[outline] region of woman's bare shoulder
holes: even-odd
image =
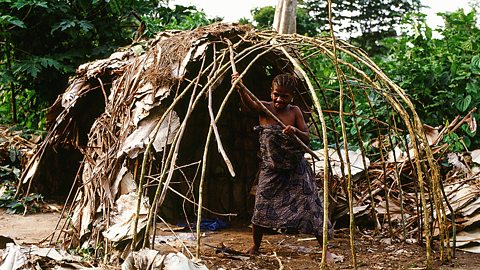
[[[271,104],[271,101],[261,101],[262,104],[268,108],[268,106],[272,105]]]
[[[301,107],[299,107],[296,105],[290,104],[290,110],[301,113],[302,112],[300,108]]]

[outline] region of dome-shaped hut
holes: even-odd
[[[246,26],[216,24],[191,31],[162,32],[150,41],[136,44],[112,54],[109,58],[82,65],[66,90],[49,110],[48,118],[50,127],[46,139],[38,148],[22,180],[24,187],[48,187],[43,192],[61,192],[63,185],[73,186],[68,201],[71,205],[68,222],[74,233],[63,235],[73,246],[88,243],[119,243],[125,241],[149,239],[145,233],[158,215],[168,220],[189,219],[196,217],[229,215],[233,218],[249,220],[253,198],[249,193],[256,179],[258,144],[253,130],[258,118],[242,108],[231,82],[231,57],[246,84],[259,99],[268,99],[272,78],[279,73],[294,73],[300,81],[294,101],[303,110],[312,138],[312,147],[318,148],[315,167],[327,204],[329,196],[346,201],[344,213],[355,213],[354,207],[365,206],[371,225],[380,229],[383,223],[400,228],[422,228],[416,232],[430,250],[432,211],[437,218],[442,247],[448,243],[448,234],[445,228],[445,214],[438,185],[439,175],[421,123],[404,91],[394,83],[359,49],[343,41],[330,38],[315,38],[253,30]],[[418,205],[405,204],[404,193],[418,191]],[[389,205],[399,205],[401,211],[396,221],[392,221]],[[354,234],[354,215],[349,215],[350,229]],[[394,149],[402,149],[406,156],[401,158],[396,151],[389,157]],[[368,167],[370,163],[375,164],[374,170],[355,169]],[[376,206],[386,203],[385,211],[379,211]]]

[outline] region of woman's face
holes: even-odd
[[[289,90],[286,88],[282,86],[273,85],[272,92],[271,90],[271,95],[272,101],[274,108],[279,109],[283,109],[285,108],[292,102],[293,98],[293,93]]]

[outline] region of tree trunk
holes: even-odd
[[[273,27],[274,30],[281,34],[289,34],[296,33],[296,12],[297,0],[278,0],[275,12]]]
[[[16,100],[16,96],[15,85],[12,80],[9,84],[11,95],[11,105],[12,123],[15,124],[18,122],[17,115]],[[8,45],[10,45],[9,40],[7,36],[7,34],[5,34],[5,38],[4,38],[6,61],[9,74],[13,74],[12,67],[11,58],[13,49]]]
[[[13,124],[17,124],[18,123],[17,114],[16,98],[16,94],[15,87],[13,82],[10,83],[11,97],[11,104],[12,122]]]

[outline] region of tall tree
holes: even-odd
[[[396,29],[406,14],[413,12],[418,12],[421,7],[420,0],[332,0],[333,23],[336,31],[349,37],[351,41],[371,53],[378,53],[381,48],[377,42],[382,39],[388,37],[396,36]],[[303,4],[320,27],[320,31],[328,31],[328,18],[327,1],[309,0],[303,0]]]
[[[289,34],[296,33],[296,16],[297,0],[278,0],[277,5],[275,11],[275,15],[273,23],[273,29],[277,31],[278,33],[283,34]]]

